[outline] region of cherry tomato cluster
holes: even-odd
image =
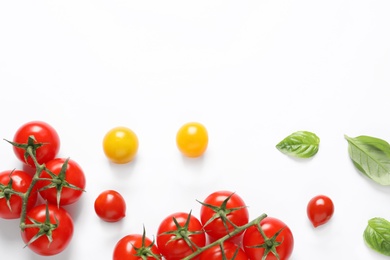
[[[168,260],[197,259],[231,259],[242,260],[273,259],[286,260],[291,256],[294,246],[294,237],[289,227],[279,219],[262,214],[250,222],[247,206],[241,197],[234,192],[221,190],[214,192],[201,201],[201,208],[198,218],[190,212],[176,212],[167,216],[160,222],[155,241],[146,236],[145,231],[141,234],[130,234],[123,237],[117,242],[113,251],[113,260],[134,259],[164,259]]]
[[[12,141],[6,140],[13,145],[13,150],[17,158],[22,162],[21,169],[5,170],[0,173],[0,217],[6,219],[20,219],[21,236],[27,247],[37,254],[47,256],[58,254],[67,248],[73,235],[74,224],[71,215],[65,210],[63,206],[75,203],[79,200],[86,186],[86,180],[83,170],[77,162],[69,158],[63,158],[57,157],[60,147],[60,139],[58,133],[51,125],[41,121],[31,121],[21,126],[15,133]]]

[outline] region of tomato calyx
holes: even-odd
[[[198,250],[199,248],[190,238],[190,236],[195,235],[201,234],[204,232],[202,231],[190,231],[189,228],[191,217],[191,211],[190,211],[187,217],[185,224],[182,226],[180,224],[174,216],[172,219],[176,227],[176,230],[167,231],[160,234],[158,235],[172,235],[173,237],[166,243],[170,243],[181,239],[185,241],[186,244],[190,247],[192,251],[196,251],[194,249]]]
[[[45,220],[44,222],[40,222],[36,220],[29,217],[28,217],[32,224],[23,224],[21,225],[21,229],[23,230],[27,228],[38,228],[39,230],[28,242],[25,246],[26,247],[38,239],[43,236],[46,236],[49,242],[49,244],[53,241],[52,234],[53,230],[55,230],[58,226],[58,219],[54,215],[55,220],[54,224],[50,222],[50,215],[48,205],[46,202],[46,213]]]
[[[144,260],[146,260],[151,257],[155,259],[161,259],[161,257],[153,252],[152,249],[155,245],[155,241],[153,240],[151,244],[147,246],[146,245],[146,234],[145,227],[143,227],[142,241],[140,247],[136,247],[133,243],[132,246],[133,248],[136,252],[135,256],[137,256]]]
[[[209,204],[204,202],[198,201],[200,203],[204,206],[209,208],[213,210],[215,212],[213,216],[204,224],[204,228],[216,219],[220,218],[222,222],[225,227],[227,232],[229,231],[228,223],[236,229],[238,226],[231,221],[228,217],[228,215],[235,211],[242,209],[247,207],[245,206],[231,208],[227,208],[227,204],[230,199],[234,194],[235,193],[231,193],[222,203],[220,206],[217,206]]]
[[[66,178],[66,173],[68,166],[69,158],[67,158],[63,164],[60,171],[58,175],[54,174],[53,172],[46,168],[45,167],[45,171],[49,174],[51,178],[38,178],[38,180],[44,180],[49,181],[51,182],[47,185],[38,190],[38,191],[42,191],[47,189],[54,188],[57,190],[57,194],[56,198],[57,200],[57,204],[58,208],[60,206],[61,194],[63,188],[68,188],[76,190],[84,191],[86,191],[81,188],[67,182],[65,178]]]
[[[277,247],[281,245],[284,241],[280,241],[280,242],[276,240],[279,235],[284,229],[284,228],[279,229],[272,237],[268,238],[264,232],[260,224],[260,223],[255,226],[263,238],[264,239],[264,243],[258,245],[248,246],[250,248],[264,248],[264,253],[262,259],[262,260],[266,260],[267,257],[269,253],[272,253],[277,259],[281,259],[277,251]]]
[[[21,149],[25,150],[24,157],[25,162],[27,163],[27,159],[30,157],[32,158],[35,164],[37,164],[36,159],[36,150],[42,146],[46,144],[47,143],[37,143],[35,137],[33,136],[29,136],[27,142],[28,143],[18,143],[10,141],[6,139],[3,139],[6,141],[16,147]]]
[[[10,177],[9,180],[8,184],[6,185],[0,183],[0,199],[4,198],[6,199],[6,203],[10,211],[12,212],[12,208],[10,202],[12,194],[13,195],[17,195],[21,197],[23,196],[23,194],[14,190],[12,187],[13,181],[14,180]],[[10,176],[11,176],[11,175],[13,171],[8,175]]]
[[[226,255],[224,247],[224,243],[221,243],[220,246],[222,256],[222,260],[228,260],[227,256]],[[235,250],[235,251],[231,259],[236,259],[237,255],[238,255],[239,251],[240,248],[238,246]]]

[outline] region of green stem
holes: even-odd
[[[28,189],[22,196],[22,207],[20,219],[20,227],[22,231],[28,226],[25,224],[27,212],[27,205],[29,197],[32,192],[34,187],[40,176],[42,172],[45,168],[45,164],[39,164],[35,157],[33,153],[32,147],[28,147],[26,151],[30,156],[33,160],[36,167],[36,171],[33,177],[31,184]]]
[[[210,248],[216,245],[221,245],[230,238],[238,234],[243,231],[252,226],[257,225],[268,215],[265,214],[260,215],[260,216],[249,222],[245,225],[237,227],[231,232],[223,237],[203,247],[201,247],[197,250],[191,254],[181,260],[187,260],[192,259],[196,256],[200,254]]]

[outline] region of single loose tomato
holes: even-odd
[[[198,157],[204,154],[207,148],[208,144],[208,134],[207,130],[203,124],[196,122],[190,122],[183,125],[178,131],[176,137],[176,142],[178,148],[182,154],[188,157]]]
[[[318,195],[314,197],[308,202],[307,209],[307,215],[309,219],[314,227],[317,227],[326,223],[330,220],[333,215],[334,211],[334,206],[333,202],[328,196],[322,195]]]
[[[266,217],[257,225],[249,227],[245,232],[243,238],[243,248],[250,260],[261,260],[265,259],[270,260],[287,260],[291,256],[294,246],[294,237],[289,227],[282,221],[276,218],[270,217]],[[261,227],[263,232],[259,232]]]
[[[161,259],[161,256],[159,250],[153,241],[146,237],[144,233],[143,235],[137,234],[131,234],[123,237],[118,241],[114,248],[113,255],[113,260],[144,260]]]
[[[249,213],[246,205],[242,198],[237,194],[230,191],[217,191],[210,194],[201,204],[200,218],[206,232],[209,236],[211,240],[219,239],[220,238],[235,230],[235,228],[232,223],[237,226],[241,226],[247,224],[249,220]],[[240,243],[242,232],[230,238],[232,242]]]
[[[66,249],[72,239],[74,228],[73,220],[67,211],[61,207],[49,204],[41,204],[31,209],[27,214],[26,221],[26,225],[37,225],[37,227],[27,227],[21,231],[22,239],[31,250],[40,255],[49,256],[58,254]],[[38,233],[40,235],[36,240],[35,237]]]
[[[15,219],[19,218],[22,210],[22,206],[23,202],[22,197],[14,193],[16,192],[22,194],[26,193],[30,186],[32,181],[32,177],[27,173],[23,171],[19,170],[8,170],[0,173],[0,217],[6,219]],[[34,207],[37,201],[37,194],[35,186],[29,196],[27,202],[27,211]]]
[[[49,161],[45,164],[47,170],[42,171],[40,178],[36,185],[42,198],[52,204],[63,205],[68,205],[74,203],[79,200],[86,185],[86,180],[85,175],[80,165],[75,161],[71,159],[60,158],[56,158]]]
[[[200,254],[200,260],[223,260],[227,259],[242,260],[248,260],[248,257],[242,248],[232,242],[226,241],[221,245],[216,245],[211,247]]]
[[[109,160],[115,163],[120,164],[128,163],[134,159],[137,153],[139,144],[138,142],[138,138],[134,131],[126,127],[119,126],[112,129],[108,131],[104,137],[103,142],[103,149],[106,156]]]
[[[21,126],[16,132],[13,138],[14,143],[29,145],[29,136],[34,138],[32,144],[36,144],[40,143],[42,145],[36,149],[36,154],[35,156],[39,164],[43,164],[50,160],[55,158],[59,151],[60,147],[60,140],[59,136],[57,132],[52,126],[45,122],[39,121],[31,121]],[[13,150],[17,158],[21,160],[24,163],[26,163],[35,168],[35,164],[30,156],[27,157],[27,161],[25,160],[26,150],[14,145]]]
[[[201,222],[194,216],[188,213],[181,212],[177,212],[166,217],[160,224],[157,233],[157,245],[162,255],[168,260],[179,260],[193,253],[196,249],[196,247],[203,247],[206,243],[206,239],[204,231],[203,231]]]
[[[125,217],[126,213],[126,203],[124,199],[120,193],[114,190],[106,190],[99,194],[95,201],[94,206],[95,211],[98,216],[103,220],[109,222],[116,222],[120,220]]]

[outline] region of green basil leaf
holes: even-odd
[[[385,219],[381,218],[373,218],[368,221],[368,225],[364,231],[363,236],[364,240],[369,247],[374,250],[386,256],[390,256],[390,222]]]
[[[320,140],[318,136],[311,132],[305,131],[297,131],[288,136],[276,145],[276,148],[283,153],[294,157],[303,158],[309,158],[313,156],[318,152]]]
[[[345,137],[348,142],[348,150],[350,157],[353,162],[354,166],[361,172],[374,181],[382,185],[390,185],[390,145],[385,141],[381,139],[373,137],[367,136],[360,136],[353,138],[346,136]]]

